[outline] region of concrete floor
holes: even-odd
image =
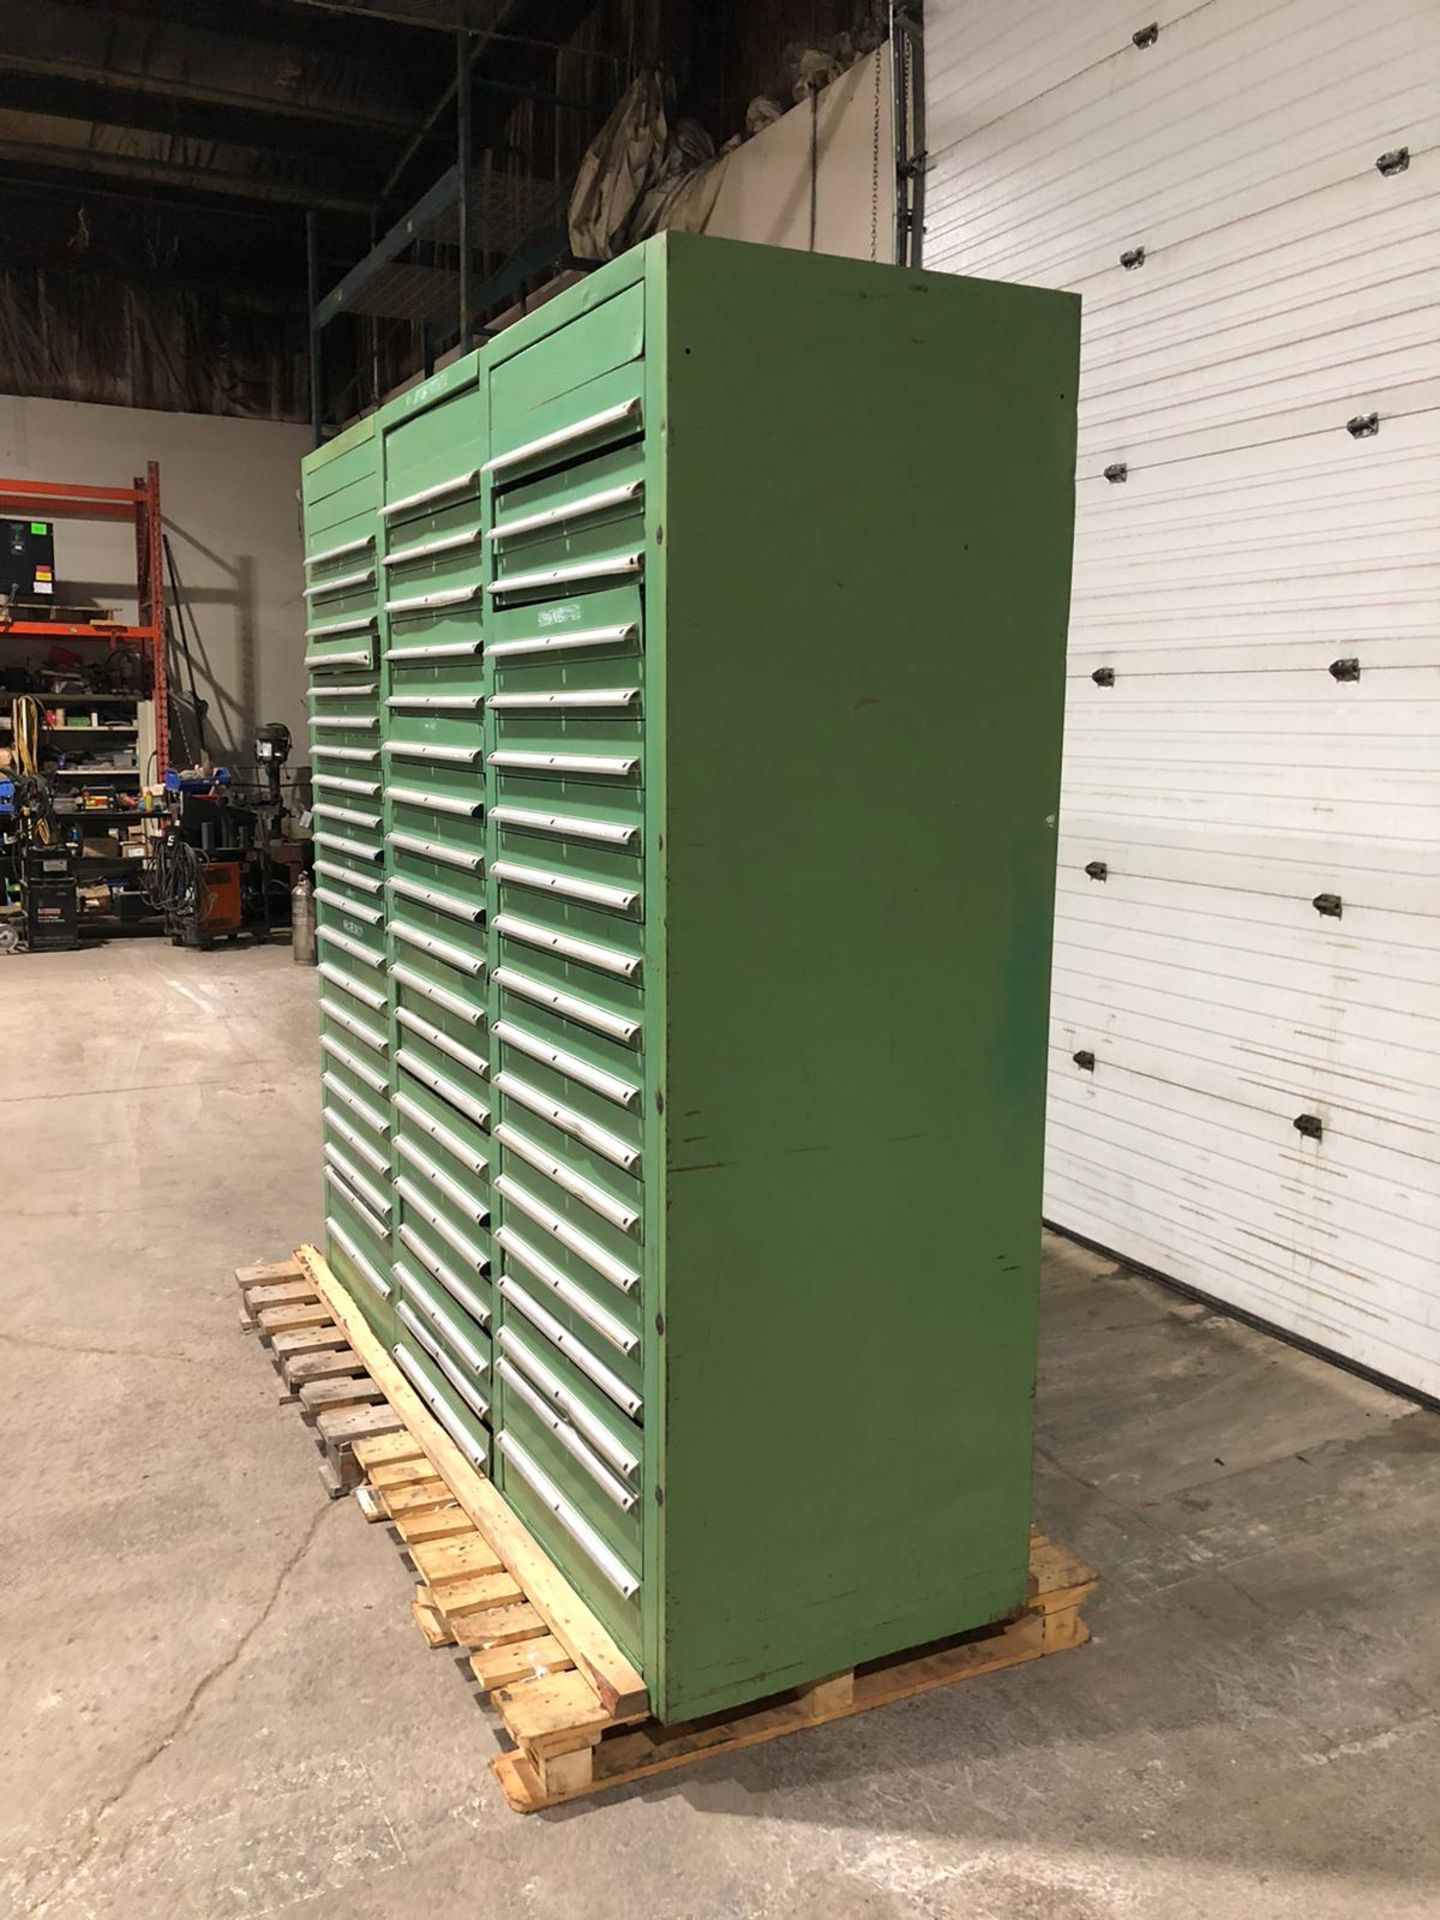
[[[1440,1420],[1057,1241],[1048,1246],[1038,1519],[1104,1570],[1091,1648],[784,1741],[550,1816],[522,1820],[504,1810],[485,1768],[494,1737],[449,1656],[425,1650],[406,1613],[410,1582],[387,1536],[320,1492],[311,1443],[252,1342],[235,1329],[234,1265],[282,1253],[320,1227],[312,979],[279,951],[194,955],[139,941],[70,956],[0,959],[0,1086],[8,1257],[0,1281],[4,1503],[0,1590],[0,1915],[129,1920],[382,1920],[898,1920],[1191,1920],[1440,1914]]]

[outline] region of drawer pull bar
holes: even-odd
[[[380,793],[380,781],[366,781],[338,775],[318,774],[312,777],[312,784],[317,788],[348,793],[363,797],[373,797]]]
[[[583,562],[503,576],[486,583],[485,591],[493,597],[544,589],[568,589],[585,580],[635,576],[643,567],[643,550],[633,550],[622,554],[598,557]]]
[[[391,1284],[363,1251],[356,1240],[334,1216],[327,1216],[325,1225],[332,1238],[342,1249],[365,1280],[382,1299],[389,1299],[393,1291]]]
[[[387,568],[402,566],[408,563],[473,545],[481,539],[481,527],[470,528],[396,549],[381,557],[381,566]]]
[[[469,1282],[457,1275],[409,1223],[402,1223],[397,1236],[425,1270],[448,1292],[452,1294],[478,1324],[489,1325],[491,1308],[472,1290]],[[488,1257],[479,1269],[480,1273],[489,1273]]]
[[[532,440],[486,461],[481,471],[486,474],[496,473],[614,425],[634,419],[638,422],[640,411],[639,398],[632,398]]]
[[[441,608],[463,604],[473,601],[479,593],[479,586],[472,585],[434,591],[420,595],[384,601],[384,610],[391,615],[401,615],[426,612]]]
[[[641,958],[599,943],[574,937],[508,913],[499,913],[493,922],[495,929],[504,936],[629,979],[639,972],[642,964]]]
[[[343,1199],[348,1206],[355,1212],[371,1235],[380,1243],[389,1243],[389,1227],[377,1218],[358,1196],[352,1191],[334,1168],[326,1165],[323,1176],[326,1185]]]
[[[385,916],[380,908],[355,901],[331,889],[321,886],[314,889],[314,899],[338,911],[355,916],[373,925],[379,925]]]
[[[323,640],[333,636],[373,629],[375,625],[375,615],[371,613],[306,627],[303,634],[306,640]],[[353,654],[342,654],[331,651],[317,657],[317,665],[331,666],[354,659],[370,663],[370,651],[366,650]]]
[[[398,920],[392,920],[390,930],[396,938],[436,958],[473,978],[484,972],[485,962],[483,958],[470,953],[436,936]]]
[[[624,776],[634,773],[640,765],[639,756],[558,754],[502,750],[491,752],[486,758],[490,766],[521,771],[550,772],[562,775],[588,773]]]
[[[312,836],[317,846],[329,848],[363,860],[374,862],[382,859],[383,849],[377,846],[371,846],[342,835],[319,831]]]
[[[370,666],[374,664],[371,647],[353,649],[322,654],[308,653],[303,657],[303,665],[310,670],[352,665]],[[359,624],[368,626],[372,623],[368,620]],[[314,630],[306,630],[313,634]]]
[[[448,1078],[418,1059],[409,1049],[402,1046],[397,1049],[395,1056],[396,1064],[464,1116],[483,1128],[488,1125],[490,1110]]]
[[[504,803],[492,807],[490,818],[496,822],[527,831],[548,833],[624,846],[632,843],[638,835],[638,826],[580,816],[563,815]]]
[[[326,745],[316,745],[311,748],[311,760],[330,760],[353,761],[360,764],[372,764],[379,759],[379,748],[368,747]]]
[[[635,623],[625,623],[572,632],[544,633],[491,642],[486,650],[492,659],[505,659],[532,653],[547,653],[621,644],[637,638],[639,630]]]
[[[357,959],[363,964],[378,969],[384,969],[385,957],[383,952],[345,934],[323,925],[318,930],[318,937],[322,945],[333,946]]]
[[[359,699],[372,696],[378,691],[378,682],[370,681],[362,683],[348,683],[332,685],[311,685],[308,690],[308,697],[313,700],[324,699],[355,698]]]
[[[640,898],[639,890],[580,879],[569,875],[531,867],[506,859],[492,861],[490,870],[493,876],[503,881],[590,902],[621,911],[631,910]]]
[[[322,1034],[320,1042],[322,1051],[340,1063],[376,1093],[385,1094],[389,1091],[388,1077],[377,1070],[332,1035]],[[320,1006],[324,1009],[323,999]]]
[[[569,1422],[547,1405],[545,1399],[507,1358],[497,1363],[497,1376],[504,1380],[515,1395],[526,1405],[612,1501],[626,1513],[633,1511],[638,1496],[611,1472],[595,1455],[589,1445]]]
[[[483,798],[471,798],[440,793],[429,790],[400,785],[389,785],[384,788],[384,796],[395,802],[418,806],[461,817],[475,818],[484,813]]]
[[[386,834],[387,843],[392,846],[436,862],[474,873],[483,867],[484,862],[482,853],[460,850],[441,842],[399,831],[392,831]]]
[[[348,867],[323,859],[317,859],[314,863],[314,871],[323,877],[372,895],[377,894],[382,890],[383,882],[378,876],[360,874]]]
[[[622,1107],[632,1106],[639,1099],[640,1089],[637,1085],[594,1065],[507,1020],[500,1020],[493,1027],[494,1037],[552,1068],[557,1072],[586,1086]]]
[[[327,1069],[322,1072],[322,1086],[382,1138],[388,1135],[390,1127],[389,1117],[356,1094],[338,1075]]]
[[[310,721],[311,730],[347,730],[366,731],[379,728],[378,716],[312,715]]]
[[[409,662],[477,656],[483,651],[483,641],[477,638],[450,642],[423,643],[385,649],[385,660],[403,665]]]
[[[494,1234],[496,1243],[523,1265],[559,1299],[618,1350],[629,1355],[639,1347],[639,1336],[597,1302],[545,1256],[507,1226],[501,1226]]]
[[[448,1434],[482,1476],[488,1476],[488,1451],[469,1435],[458,1418],[403,1347],[397,1346],[394,1355],[397,1363]]]
[[[374,533],[366,533],[305,557],[304,565],[309,568],[327,563],[332,560],[363,551],[373,545]]]
[[[434,1263],[441,1271],[433,1276],[439,1282],[444,1293],[463,1307],[478,1324],[488,1329],[490,1318],[490,1309],[462,1283],[458,1283],[438,1259]],[[424,1281],[403,1261],[398,1259],[391,1265],[391,1272],[405,1294],[414,1299],[423,1300],[428,1308],[432,1303],[428,1289],[429,1283]],[[431,1271],[430,1263],[428,1259],[419,1262],[427,1272]],[[401,1228],[401,1237],[405,1235],[407,1229]]]
[[[386,1051],[386,1035],[374,1029],[336,1002],[323,995],[318,1002],[321,1012],[383,1057]],[[383,1081],[382,1085],[388,1088],[388,1081]]]
[[[445,890],[398,875],[391,875],[387,882],[388,889],[404,898],[413,900],[433,910],[472,924],[483,921],[485,911],[484,902],[468,901]]]
[[[402,1135],[397,1141],[397,1151],[411,1166],[415,1168],[440,1192],[476,1227],[485,1227],[489,1220],[489,1209],[486,1204],[467,1194],[464,1188],[441,1169],[411,1141]]]
[[[488,705],[493,709],[517,710],[534,709],[548,710],[597,708],[608,709],[630,707],[640,699],[640,687],[615,687],[592,689],[569,689],[528,693],[505,692],[489,695]]]
[[[378,1216],[388,1217],[391,1211],[391,1201],[387,1194],[357,1168],[347,1155],[327,1139],[322,1148],[324,1158],[365,1201],[372,1211]]]
[[[445,1053],[479,1077],[484,1078],[489,1070],[486,1059],[455,1040],[448,1034],[408,1008],[401,1007],[397,1013],[397,1022]]]
[[[322,960],[316,970],[322,978],[359,1001],[372,1011],[381,1012],[387,1007],[387,996],[382,990],[364,986],[328,960]]]
[[[473,1244],[460,1229],[434,1207],[427,1196],[404,1174],[399,1174],[394,1181],[395,1190],[465,1262],[468,1267],[479,1276],[488,1269],[488,1258],[481,1249]]]
[[[512,536],[536,531],[603,512],[613,507],[634,501],[644,493],[644,483],[641,478],[592,493],[547,509],[499,521],[485,536],[487,542],[497,542]]]
[[[640,1022],[613,1013],[573,994],[557,989],[507,966],[494,970],[494,982],[510,991],[625,1043],[630,1043],[640,1031]]]
[[[526,1292],[510,1275],[502,1274],[498,1283],[499,1291],[581,1371],[624,1411],[634,1419],[640,1414],[643,1404],[642,1397],[629,1388],[623,1380],[593,1355],[587,1347]]]
[[[627,1172],[633,1171],[640,1159],[640,1150],[578,1112],[551,1099],[543,1092],[507,1070],[494,1075],[493,1085],[502,1093]]]
[[[382,518],[387,518],[465,490],[473,485],[479,476],[480,469],[469,469],[440,482],[419,490],[381,507],[380,512]]]
[[[475,1374],[489,1372],[489,1362],[463,1333],[453,1320],[418,1289],[409,1299],[401,1302],[397,1310],[399,1316],[422,1343],[429,1346],[437,1334],[451,1345]],[[472,1383],[461,1384],[465,1376],[455,1377],[446,1363],[448,1357],[440,1351],[432,1351],[432,1356],[481,1418],[489,1418],[489,1405],[477,1394]],[[424,1321],[428,1321],[430,1326],[422,1330]],[[416,1309],[424,1320],[416,1319]]]
[[[484,696],[480,694],[433,694],[416,692],[411,694],[401,693],[387,697],[386,706],[391,709],[427,709],[443,711],[474,711],[484,705]]]
[[[390,1170],[389,1156],[379,1150],[344,1116],[326,1104],[322,1109],[322,1120],[381,1176],[388,1179]]]
[[[312,813],[317,817],[333,820],[372,831],[378,829],[383,815],[323,801],[312,808]]]
[[[397,1109],[474,1174],[480,1176],[487,1172],[488,1160],[475,1151],[457,1134],[437,1120],[409,1095],[402,1091],[394,1095],[394,1103]]]
[[[478,1002],[466,999],[420,973],[403,961],[397,961],[391,968],[391,977],[472,1025],[479,1025],[484,1017],[484,1008]]]
[[[615,1436],[605,1424],[509,1327],[502,1327],[496,1335],[497,1342],[504,1350],[505,1360],[524,1373],[529,1383],[560,1408],[622,1474],[632,1477],[640,1470],[641,1458]]]
[[[440,1344],[436,1336],[418,1317],[409,1302],[402,1301],[397,1309],[397,1317],[406,1331],[443,1375],[471,1412],[483,1422],[488,1422],[490,1413],[489,1403],[481,1396]]]
[[[495,1184],[497,1190],[620,1290],[630,1294],[639,1283],[640,1274],[611,1254],[597,1242],[583,1233],[508,1176],[502,1174]],[[505,1145],[515,1150],[514,1129],[506,1129]]]
[[[483,746],[466,746],[420,741],[391,740],[385,743],[383,750],[387,756],[405,757],[457,764],[472,764],[480,758],[483,752]]]
[[[639,1221],[639,1212],[616,1201],[602,1189],[551,1155],[508,1122],[503,1122],[495,1128],[495,1137],[500,1143],[621,1230],[629,1233]],[[616,1284],[628,1290],[640,1277],[609,1255],[595,1243],[587,1241],[587,1247],[592,1247],[604,1258],[591,1261]],[[591,1257],[587,1250],[581,1257]]]
[[[496,1443],[507,1459],[551,1513],[571,1535],[601,1573],[626,1600],[632,1599],[639,1590],[640,1582],[594,1528],[565,1497],[508,1431],[497,1434]]]
[[[333,576],[329,579],[311,584],[303,589],[303,597],[310,601],[334,594],[342,593],[352,588],[369,583],[374,580],[375,570],[373,566],[368,566],[350,572]]]

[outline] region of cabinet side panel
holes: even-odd
[[[1002,1615],[1023,1599],[1026,1574],[1048,984],[1072,506],[1078,302],[1065,295],[671,236],[666,510],[668,1131],[663,1712],[691,1716]]]

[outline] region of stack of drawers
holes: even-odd
[[[668,235],[612,265],[311,456],[305,482],[329,1255],[417,1390],[641,1668],[663,1717],[709,1711],[1002,1613],[1024,1595],[1045,994],[1068,540],[1075,314],[1067,300],[753,248]],[[873,520],[964,427],[993,433],[1033,358],[1041,384],[1010,403],[1010,457],[960,551],[949,509]],[[842,368],[894,353],[888,385],[834,417]],[[1007,620],[1011,654],[974,676],[979,644],[953,626],[968,593],[986,633]],[[800,346],[830,362],[831,385],[793,364]],[[999,589],[1010,556],[1026,578]]]

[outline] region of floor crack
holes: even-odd
[[[138,1757],[120,1783],[98,1803],[90,1817],[88,1841],[66,1874],[62,1885],[28,1910],[31,1920],[42,1920],[66,1894],[100,1849],[105,1837],[101,1823],[120,1806],[151,1766],[181,1738],[215,1684],[236,1666],[274,1612],[288,1582],[309,1551],[327,1514],[336,1506],[328,1498],[315,1513],[302,1536],[281,1567],[259,1612],[225,1656],[201,1676],[178,1710],[168,1730]]]
[[[0,1330],[0,1341],[24,1349],[82,1356],[101,1357],[136,1358],[190,1365],[207,1364],[195,1356],[171,1351],[73,1344],[35,1336],[19,1334],[6,1330]]]

